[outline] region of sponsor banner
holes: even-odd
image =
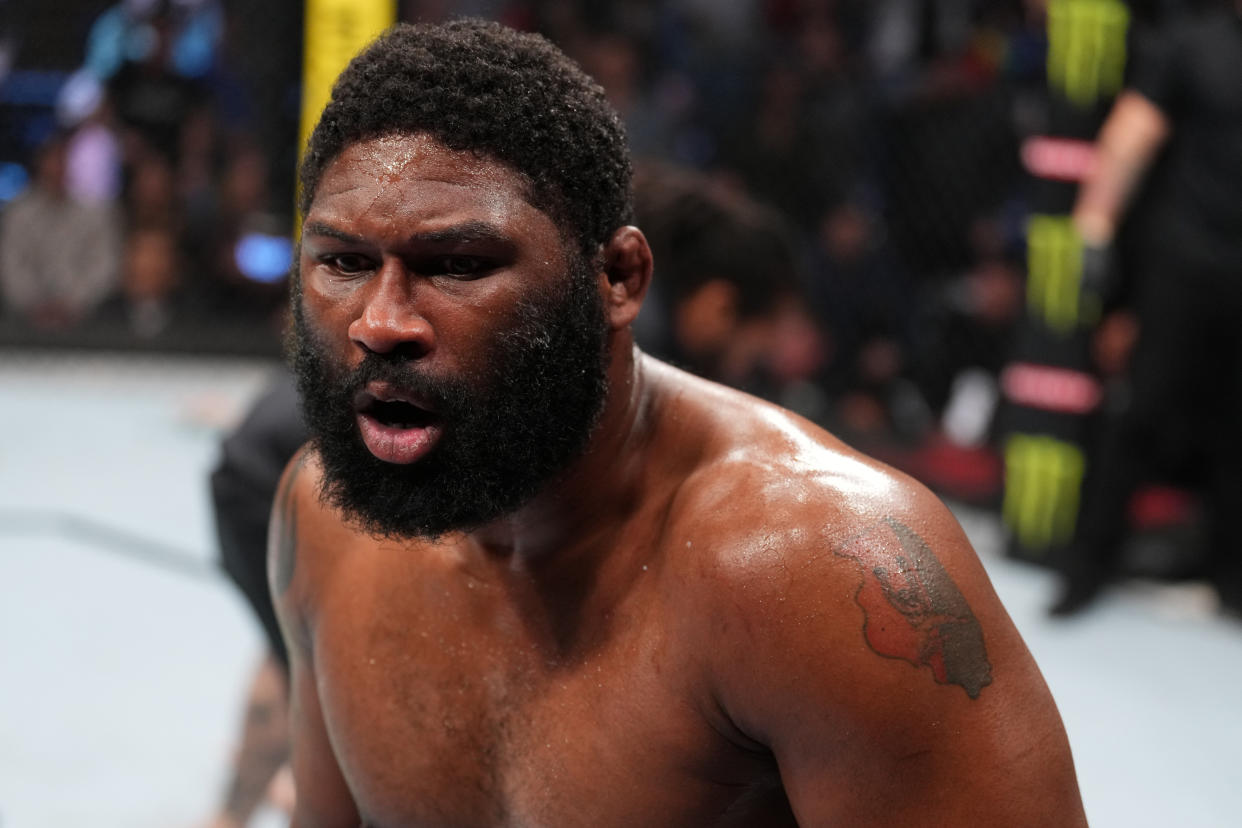
[[[1072,182],[1076,183],[1085,179],[1094,167],[1096,156],[1094,143],[1086,140],[1043,136],[1033,136],[1023,141],[1020,152],[1024,168],[1034,177],[1048,180]]]
[[[1027,270],[1026,301],[1028,316],[1059,337],[1072,336],[1080,326],[1095,326],[1099,316],[1098,303],[1091,303],[1082,290],[1083,243],[1069,215],[1050,215],[1034,214],[1027,221]]]
[[[1013,539],[1012,553],[1033,560],[1045,559],[1073,539],[1086,463],[1084,447],[1089,425],[1100,402],[1101,388],[1091,372],[1086,342],[1101,313],[1097,296],[1083,289],[1083,245],[1069,217],[1078,184],[1089,174],[1096,160],[1091,142],[1112,100],[1123,87],[1131,13],[1123,0],[1047,0],[1048,53],[1046,58],[1048,119],[1045,134],[1029,138],[1021,148],[1022,163],[1033,179],[1033,211],[1027,225],[1026,313],[1018,334],[1016,358],[1000,377],[1005,403],[1002,417],[1011,424],[1004,444],[1005,486],[1003,517]]]
[[[1005,491],[1003,505],[1004,522],[1022,549],[1033,557],[1044,557],[1052,550],[1064,546],[1072,540],[1079,509],[1079,501],[1085,466],[1084,452],[1080,446],[1047,435],[1031,434],[1014,434],[1007,439],[1004,449],[1005,471]]]
[[[1008,365],[1001,374],[1000,383],[1006,399],[1015,404],[1040,410],[1066,414],[1087,415],[1096,410],[1102,398],[1102,389],[1098,380],[1092,375],[1083,371],[1038,364],[1018,362]]]
[[[1126,37],[1131,14],[1122,0],[1049,0],[1047,7],[1049,46],[1046,68],[1050,90],[1063,96],[1076,107],[1090,108],[1102,100],[1115,96],[1122,86],[1127,55]]]

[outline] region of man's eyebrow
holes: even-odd
[[[477,220],[471,220],[445,228],[412,234],[408,240],[414,243],[458,243],[482,241],[489,241],[511,243],[511,238],[494,224]]]
[[[311,235],[332,238],[345,243],[357,244],[362,242],[361,238],[329,225],[318,222],[309,222],[304,225],[303,230],[303,236]]]
[[[408,240],[412,243],[438,244],[489,241],[511,243],[512,239],[497,226],[486,221],[472,220],[444,228],[411,234]],[[330,225],[312,220],[303,226],[303,236],[321,236],[352,244],[359,244],[363,242],[362,238]]]

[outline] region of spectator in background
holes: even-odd
[[[825,211],[812,246],[810,295],[815,316],[833,338],[833,356],[822,376],[826,389],[837,400],[833,426],[852,439],[889,433],[892,426],[889,410],[894,385],[909,368],[913,312],[912,285],[886,243],[880,218],[857,201],[846,200]]]
[[[183,320],[184,310],[180,258],[177,241],[172,231],[167,226],[151,225],[132,229],[126,237],[123,272],[120,289],[102,305],[97,318],[104,324],[119,326],[141,339],[155,338],[165,332],[174,321]]]
[[[1107,256],[1133,193],[1167,144],[1167,157],[1150,194],[1152,208],[1144,234],[1136,304],[1138,337],[1129,367],[1129,393],[1106,415],[1099,444],[1089,463],[1077,533],[1065,562],[1062,589],[1050,611],[1054,616],[1078,613],[1094,600],[1116,569],[1126,529],[1129,503],[1136,486],[1196,441],[1206,453],[1209,574],[1226,609],[1242,614],[1242,551],[1232,522],[1242,501],[1242,251],[1242,9],[1242,0],[1235,0],[1178,20],[1155,33],[1149,50],[1137,53],[1130,86],[1118,97],[1097,139],[1097,164],[1080,192],[1073,218],[1085,247],[1083,282],[1092,299],[1106,294]]]
[[[142,61],[154,51],[157,34],[155,28],[161,19],[166,22],[165,36],[170,44],[163,51],[164,60],[170,70],[183,77],[202,78],[213,68],[216,50],[223,35],[224,23],[218,0],[123,0],[102,13],[92,24],[87,36],[85,65],[87,70],[103,81],[118,73],[126,62]]]
[[[937,412],[944,412],[952,405],[953,389],[964,375],[976,373],[996,380],[1011,349],[1011,336],[1022,309],[1023,278],[1019,260],[1005,233],[1002,221],[991,215],[977,217],[970,225],[968,236],[971,261],[962,271],[943,281],[934,292],[922,301],[924,318],[919,330],[920,354],[918,373],[930,407]]]
[[[125,12],[133,16],[133,31],[127,32],[127,47],[111,72],[102,75],[124,136],[125,154],[129,161],[151,154],[158,154],[170,164],[178,181],[190,176],[182,175],[183,162],[193,167],[202,161],[193,140],[195,127],[200,125],[210,104],[208,90],[201,77],[180,72],[176,61],[180,22],[176,14],[176,5],[163,0],[131,2]],[[88,66],[100,62],[88,54]]]
[[[205,312],[221,318],[276,324],[281,319],[285,306],[284,267],[279,278],[271,279],[244,271],[238,260],[238,244],[247,234],[256,232],[273,233],[272,220],[264,211],[268,190],[268,163],[256,145],[240,138],[229,142],[222,168],[208,197],[188,214],[185,242],[194,267],[200,305]]]
[[[83,204],[70,196],[66,188],[66,138],[57,134],[38,150],[31,186],[8,205],[0,219],[0,283],[6,312],[16,320],[40,329],[58,329],[71,326],[88,316],[117,284],[121,251],[121,230],[118,214],[113,203]]]
[[[157,55],[137,64],[127,64],[109,81],[109,92],[115,104],[118,117],[127,134],[128,155],[149,151],[157,152],[176,167],[181,157],[184,126],[195,118],[198,109],[205,104],[202,88],[197,83],[168,73]]]
[[[815,371],[822,342],[804,309],[799,274],[801,268],[793,237],[780,214],[702,175],[662,165],[640,166],[635,179],[635,211],[660,262],[655,282],[659,292],[649,316],[661,318],[658,324],[646,319],[638,328],[649,332],[642,345],[700,374],[771,399],[781,399],[781,391],[789,384],[806,378]]]
[[[885,95],[876,137],[884,152],[884,189],[891,238],[907,266],[928,278],[938,279],[958,273],[972,264],[971,230],[975,217],[996,210],[1014,193],[1021,176],[1009,89],[1001,83],[1003,52],[993,44],[1005,41],[999,29],[987,38],[976,37],[984,28],[973,18],[982,12],[972,0],[887,0],[878,6],[871,53],[877,86]]]
[[[79,71],[70,77],[62,88],[57,101],[57,118],[63,127],[70,130],[66,155],[66,188],[72,197],[86,203],[115,203],[121,195],[123,152],[110,101],[102,84],[89,71]]]
[[[123,197],[127,225],[132,227],[162,225],[169,227],[174,233],[179,235],[184,221],[182,204],[177,195],[173,166],[163,155],[152,152],[143,152],[133,159],[129,165]]]
[[[754,114],[735,123],[724,141],[726,164],[740,175],[747,187],[759,197],[777,206],[801,228],[809,227],[822,208],[826,196],[826,159],[822,138],[807,117],[808,98],[807,79],[797,66],[779,59],[767,67],[761,75]]]
[[[812,4],[790,4],[783,17],[774,12],[781,4],[773,4],[769,11],[771,31],[766,64],[755,71],[749,110],[725,125],[724,161],[741,175],[750,190],[763,200],[777,206],[794,220],[799,230],[813,236],[818,219],[829,205],[837,203],[872,174],[864,145],[868,110],[857,70],[860,62],[838,20],[838,9]]]
[[[226,107],[235,118],[246,110],[245,95],[239,92],[231,75],[217,62],[224,29],[224,14],[216,0],[126,0],[103,13],[94,24],[88,39],[84,76],[95,79],[107,92],[108,114],[123,139],[125,164],[130,179],[150,174],[158,159],[168,166],[173,196],[182,212],[201,210],[211,199],[222,127],[216,97],[221,91],[230,97]],[[153,217],[139,217],[139,223],[149,223]],[[148,202],[141,194],[135,201]]]

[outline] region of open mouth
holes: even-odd
[[[369,451],[379,459],[393,463],[412,463],[427,453],[439,439],[442,433],[441,420],[437,413],[420,400],[384,384],[372,384],[357,394],[354,401],[357,421],[362,439]]]
[[[373,418],[383,425],[401,429],[418,428],[429,426],[436,419],[433,413],[412,403],[401,400],[383,400],[372,398],[370,402],[360,407],[359,412]]]

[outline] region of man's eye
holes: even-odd
[[[473,256],[459,255],[449,255],[436,258],[430,263],[432,272],[457,277],[461,277],[482,275],[489,267],[483,260]]]
[[[353,254],[338,254],[324,257],[324,262],[340,273],[347,275],[354,275],[370,269],[370,263],[365,257]]]

